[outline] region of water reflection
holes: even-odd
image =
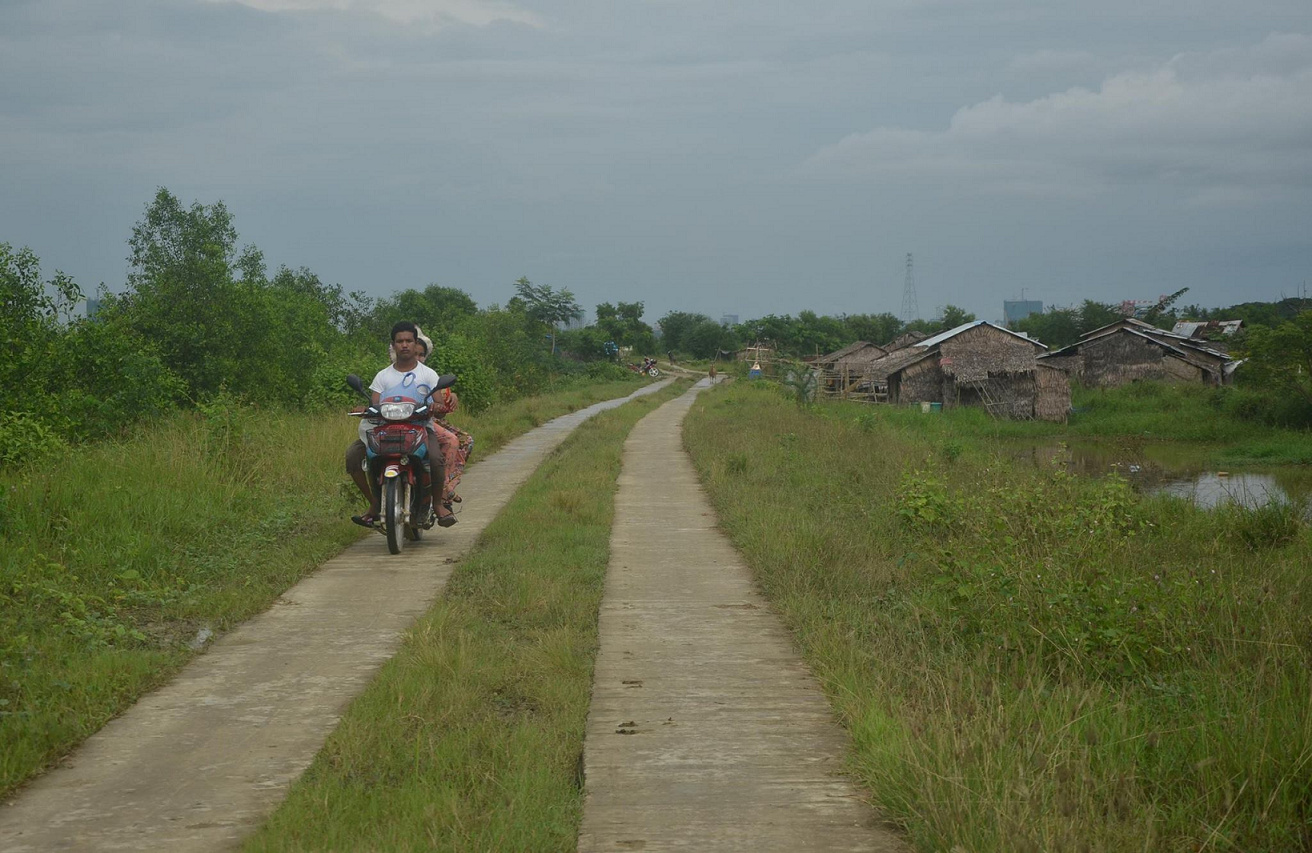
[[[1194,448],[1143,443],[1111,444],[1053,443],[1015,447],[1015,457],[1043,467],[1059,466],[1073,473],[1089,476],[1104,476],[1113,472],[1130,482],[1135,489],[1145,494],[1165,494],[1189,500],[1199,507],[1211,508],[1230,503],[1252,508],[1278,501],[1288,501],[1303,507],[1312,518],[1312,471],[1303,465],[1258,469],[1219,469],[1206,465],[1204,453]]]

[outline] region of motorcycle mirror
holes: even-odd
[[[361,380],[357,375],[351,374],[346,377],[346,384],[366,399],[372,400],[371,396],[365,391]]]
[[[446,375],[441,375],[434,389],[435,390],[441,390],[454,385],[457,380],[456,374],[448,374]]]

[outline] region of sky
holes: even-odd
[[[582,304],[643,300],[650,320],[676,309],[754,317],[772,313],[901,313],[906,255],[911,252],[921,317],[950,302],[988,319],[1000,319],[1003,299],[1024,297],[1053,305],[1152,298],[1188,286],[1186,301],[1212,306],[1295,295],[1312,283],[1312,5],[1304,0],[824,0],[492,0],[0,0],[0,241],[34,249],[48,274],[62,269],[86,288],[123,288],[130,230],[161,185],[186,201],[225,202],[244,243],[258,245],[271,265],[307,266],[324,280],[376,295],[434,283],[465,289],[482,305],[506,302],[518,277],[572,290]]]

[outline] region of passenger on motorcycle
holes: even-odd
[[[420,341],[417,327],[409,321],[401,321],[392,328],[392,350],[396,362],[377,373],[369,387],[373,404],[377,405],[382,392],[402,384],[408,374],[414,374],[415,384],[433,388],[438,383],[438,375],[433,369],[420,362],[420,352],[427,356],[428,345]],[[380,495],[372,488],[373,478],[363,470],[363,458],[352,444],[347,453],[347,470],[370,502],[367,514],[351,517],[355,523],[368,527],[375,527],[380,515]],[[427,433],[431,474],[430,498],[445,491],[444,454],[430,452],[443,444],[430,422]],[[432,502],[440,525],[445,527],[456,523],[455,517],[440,498]]]

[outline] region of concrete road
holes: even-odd
[[[396,649],[402,632],[431,604],[457,561],[520,485],[575,427],[599,412],[663,387],[668,381],[643,387],[629,398],[607,401],[556,419],[515,440],[467,472],[461,490],[467,501],[456,527],[432,530],[398,556],[389,556],[382,536],[368,536],[284,594],[270,610],[226,635],[164,687],[147,696],[89,740],[61,765],[34,781],[0,809],[0,851],[212,851],[232,848],[268,815],[312,759],[346,707]]]
[[[680,424],[703,384],[644,418],[626,441],[611,542],[612,550],[600,620],[600,649],[586,734],[584,819],[578,849],[587,853],[619,851],[893,851],[902,849],[896,836],[881,828],[874,813],[841,770],[846,739],[817,683],[793,648],[790,636],[755,587],[749,570],[719,529],[682,444]]]

